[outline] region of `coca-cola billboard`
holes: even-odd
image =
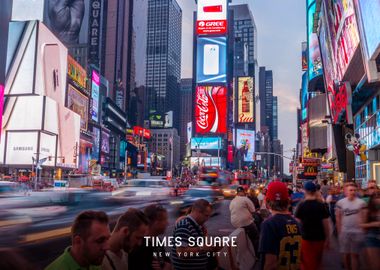
[[[254,121],[254,78],[252,77],[239,77],[238,80],[238,117],[237,121],[240,123],[253,123]]]
[[[195,132],[200,134],[213,133],[227,133],[227,90],[225,86],[199,86],[196,88],[195,103]]]

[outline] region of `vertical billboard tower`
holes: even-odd
[[[228,85],[229,80],[227,62],[228,48],[228,39],[227,35],[228,23],[228,0],[198,0],[195,28],[196,35],[194,45],[195,45],[194,52],[195,60],[194,71],[196,84],[194,94],[194,131],[201,143],[202,139],[212,136],[220,138],[220,142],[217,148],[217,163],[211,163],[223,168],[224,160],[219,153],[223,145],[222,140],[226,138],[227,130],[228,100]],[[197,151],[198,159],[200,154],[199,151],[202,147],[193,146]],[[214,158],[210,155],[209,158]]]

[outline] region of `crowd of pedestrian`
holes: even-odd
[[[342,256],[342,263],[345,269],[380,269],[380,193],[375,181],[370,181],[366,190],[359,192],[357,186],[350,182],[341,187],[329,185],[325,180],[321,186],[314,182],[305,182],[302,187],[287,185],[279,181],[273,181],[256,196],[256,192],[248,192],[242,187],[237,187],[237,194],[230,204],[230,215],[232,227],[245,230],[246,236],[250,240],[255,251],[255,255],[244,259],[254,261],[256,265],[261,265],[261,269],[298,269],[307,270],[320,269],[324,254],[331,248],[331,244],[337,242]],[[167,242],[157,246],[157,239],[162,239],[169,224],[168,210],[159,204],[152,204],[142,210],[131,208],[119,217],[111,233],[109,216],[101,211],[84,211],[77,216],[71,227],[71,245],[45,269],[47,270],[62,269],[97,269],[116,270],[121,269],[160,270],[193,270],[224,269],[219,267],[217,257],[209,254],[219,254],[223,247],[215,246],[190,245],[190,238],[209,237],[206,224],[212,214],[212,205],[207,200],[199,199],[193,203],[190,213],[175,220],[173,232],[169,232],[173,239],[180,239],[179,245],[171,245]],[[10,260],[2,260],[0,264],[7,264]],[[6,254],[10,251],[0,251]],[[15,267],[8,269],[23,269]]]

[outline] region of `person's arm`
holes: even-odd
[[[338,235],[340,234],[342,225],[342,212],[338,202],[336,206],[335,212],[336,224],[337,231]]]
[[[252,213],[256,212],[255,211],[255,207],[252,201],[247,197],[246,198],[246,202],[248,210]]]
[[[276,255],[272,254],[265,254],[265,257],[264,270],[276,270],[278,265],[277,264],[277,260],[278,260]]]

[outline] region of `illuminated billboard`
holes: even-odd
[[[194,150],[200,149],[201,150],[216,150],[221,149],[222,145],[221,138],[219,137],[194,137],[192,138],[191,139],[191,149]]]
[[[237,143],[235,143],[236,147],[238,150],[242,151],[244,157],[244,161],[249,162],[253,162],[254,160],[255,146],[255,131],[251,130],[247,130],[237,129]]]
[[[195,166],[214,166],[219,167],[221,166],[222,158],[214,157],[191,157],[190,160],[191,168]]]
[[[302,42],[302,71],[307,71],[308,64],[307,59],[307,51],[308,53],[307,46],[307,42]]]
[[[314,16],[316,9],[316,5],[314,1],[308,8],[308,20],[307,24],[308,30],[308,63],[309,81],[313,80],[316,77],[322,75],[322,63],[319,46],[317,33],[313,33],[313,26]]]
[[[377,70],[375,58],[379,55],[380,49],[380,27],[378,27],[378,19],[380,12],[380,1],[366,0],[355,0],[356,8],[358,16],[358,20],[361,38],[363,46],[364,57],[366,64],[366,68],[368,80],[370,82],[378,81],[380,79],[380,75]]]
[[[110,152],[110,146],[109,141],[110,137],[109,133],[103,130],[102,129],[101,135],[102,133],[101,138],[102,136],[101,143],[101,151],[107,154]]]
[[[86,70],[81,66],[70,56],[68,56],[68,74],[70,78],[74,81],[81,87],[84,89],[86,89],[87,76]]]
[[[301,117],[302,121],[305,121],[307,118],[307,111],[308,93],[308,77],[306,71],[302,76],[302,81],[301,100]]]
[[[93,127],[92,135],[93,139],[92,151],[91,158],[98,161],[99,160],[100,152],[100,129],[96,127]]]
[[[198,38],[197,47],[197,83],[226,83],[227,75],[227,41],[226,37],[204,37]]]
[[[227,133],[227,88],[223,86],[196,86],[195,107],[195,132],[200,134],[215,133]]]
[[[238,80],[238,122],[241,123],[250,123],[254,122],[254,78],[252,77],[239,77]]]
[[[208,35],[213,34],[225,34],[227,31],[227,0],[198,0],[197,11],[197,17],[196,30],[197,34],[206,34]]]
[[[360,42],[357,22],[354,7],[353,0],[345,0],[347,1],[338,0],[332,1],[324,0],[325,9],[324,16],[326,16],[328,29],[330,34],[329,37],[331,41],[333,55],[337,73],[335,79],[342,81],[349,64]]]
[[[82,94],[71,85],[69,83],[68,85],[67,107],[74,112],[75,112],[80,115],[81,119],[80,126],[81,126],[81,130],[86,131],[87,131],[88,121],[88,114],[89,100],[86,96]]]
[[[92,89],[91,96],[92,100],[91,115],[91,119],[96,122],[100,121],[99,120],[99,91],[100,79],[99,74],[95,71],[93,69],[92,74]]]

